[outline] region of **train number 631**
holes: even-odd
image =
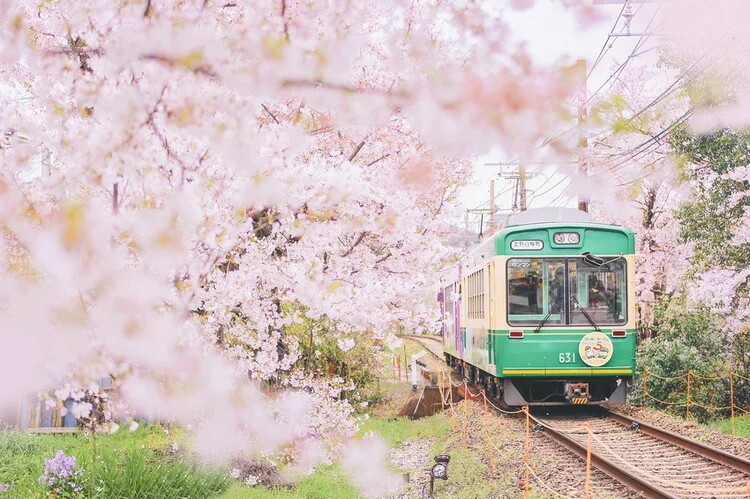
[[[559,353],[559,363],[575,363],[576,361],[575,353],[565,352],[563,353]]]

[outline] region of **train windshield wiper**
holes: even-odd
[[[542,320],[536,328],[534,332],[537,334],[552,314],[556,307],[559,311],[561,301],[562,300],[558,299],[547,314]]]
[[[595,322],[578,301],[571,293],[571,299],[575,302],[578,307],[578,308],[595,329],[597,331],[601,331],[597,324]]]

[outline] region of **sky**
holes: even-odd
[[[573,64],[577,59],[585,59],[590,73],[587,83],[587,91],[591,94],[604,84],[606,89],[611,82],[610,77],[616,68],[630,56],[640,37],[636,36],[607,37],[611,32],[626,34],[624,18],[618,16],[623,8],[622,4],[596,4],[591,8],[602,19],[584,28],[569,9],[565,8],[562,0],[536,0],[531,8],[524,10],[499,7],[512,32],[514,41],[525,43],[528,51],[536,64],[556,66]],[[490,178],[496,180],[496,203],[500,211],[507,211],[512,207],[514,189],[511,181],[499,177],[500,173],[515,173],[515,166],[495,166],[487,163],[512,163],[516,159],[505,155],[501,149],[478,159],[475,165],[476,183],[463,191],[462,198],[466,208],[488,207]],[[577,199],[565,191],[564,187],[569,181],[566,175],[559,173],[553,165],[529,165],[528,169],[532,175],[527,184],[529,208],[549,206],[577,206]],[[632,3],[631,10],[634,14],[631,23],[630,33],[643,33],[659,8],[657,3]],[[657,51],[643,52],[655,46],[657,38],[648,38],[636,52],[638,59],[656,59]],[[603,46],[605,50],[600,62],[593,66]],[[479,229],[479,219],[472,222],[474,232]],[[501,5],[509,4],[508,0],[503,0]]]

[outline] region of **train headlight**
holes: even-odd
[[[553,240],[555,244],[562,245],[574,245],[580,243],[580,237],[579,233],[575,232],[556,232],[553,236]]]

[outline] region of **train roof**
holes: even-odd
[[[472,267],[484,259],[498,255],[517,255],[526,257],[560,255],[589,251],[594,254],[633,254],[635,250],[634,234],[632,230],[619,225],[595,222],[589,213],[570,208],[538,208],[510,215],[497,231],[461,258],[462,268]],[[555,229],[568,229],[579,234],[580,243],[576,244],[555,244],[551,238],[551,231]],[[519,239],[525,241],[533,241],[537,246],[521,249],[511,247],[511,242]]]
[[[503,225],[504,227],[530,224],[537,223],[569,222],[594,222],[590,214],[573,208],[548,207],[546,208],[540,208],[523,211],[509,215]]]

